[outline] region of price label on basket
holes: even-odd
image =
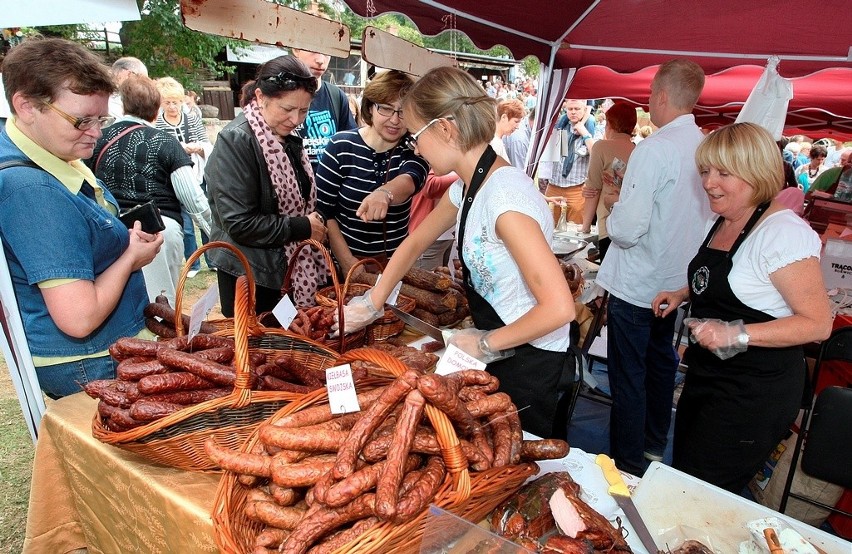
[[[471,369],[482,370],[486,369],[486,364],[465,352],[452,344],[446,346],[446,350],[437,363],[435,373],[441,375],[445,375],[459,371]]]
[[[218,286],[213,284],[195,304],[191,311],[189,328],[187,332],[190,339],[198,334],[202,323],[219,300]]]
[[[332,414],[341,414],[359,411],[361,410],[360,406],[358,402],[350,365],[345,363],[344,365],[326,368],[326,379],[329,403]]]
[[[399,281],[387,298],[386,303],[395,306],[397,301],[402,284],[402,281]],[[377,286],[383,274],[378,274],[376,281]]]
[[[296,308],[288,296],[285,295],[273,309],[272,314],[282,326],[283,329],[288,329],[290,325],[298,313]]]

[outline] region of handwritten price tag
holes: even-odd
[[[341,414],[359,411],[361,410],[360,406],[358,402],[350,365],[345,363],[344,365],[326,368],[326,379],[330,409],[332,414]]]
[[[272,312],[273,316],[277,319],[282,326],[283,329],[288,329],[290,325],[295,318],[298,312],[289,297],[285,295],[273,309]]]
[[[436,374],[445,375],[459,371],[469,369],[484,370],[487,365],[474,357],[469,355],[452,344],[446,346],[446,350],[439,360],[436,366]]]
[[[198,334],[202,323],[206,318],[209,313],[219,300],[218,286],[214,283],[196,303],[193,307],[190,316],[190,324],[187,333],[190,339]]]

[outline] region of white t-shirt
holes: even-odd
[[[812,257],[819,259],[821,244],[819,237],[804,220],[788,209],[770,214],[751,231],[733,257],[733,266],[728,278],[732,291],[741,302],[750,307],[768,314],[776,318],[792,315],[792,311],[774,285],[770,282],[770,274],[792,263]],[[706,236],[715,220],[712,220],[704,231]]]
[[[512,166],[498,168],[481,187],[468,213],[465,235],[462,239],[464,257],[471,272],[472,283],[477,292],[487,300],[506,324],[513,323],[538,303],[526,283],[516,262],[503,242],[496,234],[496,222],[499,216],[506,212],[513,211],[529,216],[537,222],[548,243],[552,243],[553,229],[552,215],[544,199],[530,178],[522,171]],[[568,324],[530,343],[538,348],[554,351],[566,351],[570,342]],[[460,180],[449,188],[449,198],[456,207],[461,207],[463,188]]]

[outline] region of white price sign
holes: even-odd
[[[448,344],[446,350],[439,360],[436,367],[436,374],[445,375],[459,371],[468,369],[483,370],[486,368],[486,364],[453,345]]]
[[[189,339],[198,334],[202,323],[219,300],[218,286],[214,283],[196,303],[192,309],[190,317],[190,324],[187,332]]]
[[[358,402],[350,365],[345,363],[344,365],[326,368],[326,383],[328,394],[330,410],[332,414],[341,414],[359,411],[361,410],[360,406]]]
[[[288,329],[290,325],[295,318],[298,312],[289,297],[285,295],[273,309],[272,314],[282,326],[283,329]]]

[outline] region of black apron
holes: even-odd
[[[546,439],[552,436],[564,437],[565,429],[554,429],[559,389],[568,381],[573,381],[576,362],[572,353],[549,351],[537,348],[529,344],[514,347],[515,354],[511,357],[488,364],[487,371],[499,379],[500,390],[509,394],[518,409],[523,429]],[[462,246],[468,213],[476,195],[498,156],[489,144],[478,162],[472,179],[463,196],[457,239],[458,255],[462,267],[463,285],[469,305],[472,318],[476,328],[482,330],[493,330],[506,325],[491,304],[477,292],[472,283],[469,269],[464,259]]]
[[[674,443],[674,467],[738,494],[765,461],[789,427],[797,412],[802,395],[805,371],[802,346],[775,348],[749,346],[746,351],[724,360],[697,344],[690,344],[683,359],[688,367],[684,388],[677,407]],[[708,247],[723,218],[717,220],[688,268],[692,317],[720,319],[726,321],[742,319],[745,324],[773,321],[774,317],[746,305],[738,299],[731,289],[729,281],[734,255],[770,204],[766,202],[757,208],[728,253]]]

